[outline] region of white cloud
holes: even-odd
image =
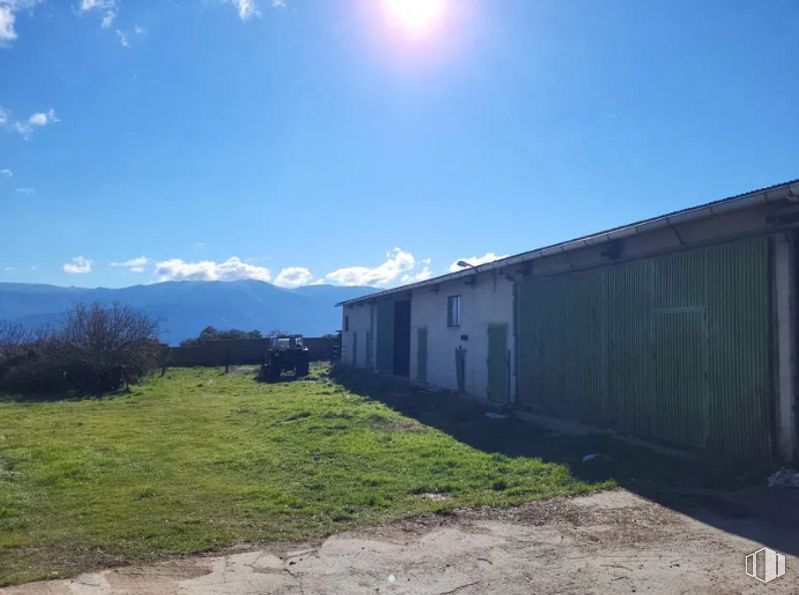
[[[80,10],[85,12],[90,11],[96,9],[101,9],[105,8],[110,4],[114,3],[107,0],[81,0]]]
[[[269,269],[244,262],[237,257],[232,257],[227,260],[219,263],[212,261],[186,262],[181,259],[173,259],[156,263],[156,273],[161,281],[178,280],[185,280],[228,281],[244,279],[254,279],[262,281],[268,281],[272,278]]]
[[[239,17],[242,21],[247,21],[254,17],[260,17],[261,14],[258,8],[258,4],[257,0],[225,0],[237,10]],[[286,5],[286,0],[271,0],[271,6],[274,8],[284,8]]]
[[[66,273],[75,274],[80,274],[91,273],[93,261],[82,256],[78,256],[73,258],[70,262],[64,264],[63,269]]]
[[[9,117],[7,112],[1,105],[0,107],[0,126],[3,126],[7,124],[9,120]]]
[[[52,108],[44,112],[37,112],[33,114],[25,121],[17,121],[13,123],[12,128],[27,140],[30,140],[35,129],[51,125],[60,121],[54,109]],[[11,122],[8,113],[4,111],[0,119],[0,124]]]
[[[259,17],[260,15],[255,0],[227,0],[238,10],[239,18],[244,21],[251,19],[253,17]]]
[[[430,267],[431,263],[431,259],[425,259],[421,261],[423,267],[421,271],[411,274],[407,274],[402,277],[402,283],[413,283],[426,280],[432,277],[433,273]]]
[[[0,46],[4,45],[13,41],[17,38],[17,34],[14,28],[15,18],[14,10],[14,5],[8,5],[0,4]]]
[[[410,252],[404,251],[398,247],[386,254],[386,261],[375,267],[356,266],[341,268],[329,273],[324,277],[327,281],[347,286],[386,286],[412,276],[415,269],[419,263]],[[422,264],[429,263],[429,261],[422,261]],[[424,274],[424,271],[415,274]]]
[[[13,272],[15,269],[15,267],[9,266],[5,266],[3,270],[7,272]]]
[[[60,122],[60,120],[55,113],[55,109],[51,108],[46,112],[38,112],[31,115],[28,121],[31,126],[35,126],[42,127],[52,123]]]
[[[274,282],[275,285],[286,288],[293,288],[313,284],[314,280],[310,270],[304,267],[288,267],[281,270]]]
[[[120,29],[116,29],[116,34],[119,42],[121,46],[126,48],[131,47],[131,35],[143,35],[147,32],[145,28],[137,25],[132,30],[124,31]]]
[[[16,193],[25,195],[30,196],[36,193],[34,188],[26,187],[15,188]]]
[[[97,11],[98,12],[103,12],[104,14],[101,20],[101,27],[110,29],[117,15],[117,4],[116,0],[81,0],[80,11],[85,13]]]
[[[482,256],[475,256],[467,257],[454,261],[449,268],[449,272],[463,271],[464,267],[458,266],[457,262],[462,260],[472,265],[477,266],[495,261],[506,257],[509,255],[498,255],[492,252],[488,252]]]
[[[140,273],[144,272],[146,266],[150,263],[150,259],[144,256],[135,258],[122,262],[112,262],[109,264],[113,267],[127,268],[131,272]]]
[[[17,39],[18,35],[15,28],[16,13],[25,10],[29,10],[33,8],[43,0],[0,0],[0,47],[7,46]]]
[[[13,177],[13,171],[9,169],[5,168],[6,169],[0,169],[0,176],[9,178]]]

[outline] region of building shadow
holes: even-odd
[[[794,556],[799,556],[799,489],[766,487],[767,470],[724,460],[702,460],[630,443],[612,432],[566,433],[504,414],[488,403],[466,399],[446,391],[433,391],[414,386],[406,380],[339,366],[330,371],[330,378],[352,392],[381,402],[402,414],[443,432],[472,447],[488,453],[498,453],[513,457],[533,457],[567,466],[574,477],[592,484],[613,480],[621,487],[699,521]]]

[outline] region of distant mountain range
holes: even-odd
[[[75,303],[109,303],[117,301],[135,308],[159,320],[161,340],[172,344],[196,335],[208,325],[223,329],[261,330],[265,334],[274,330],[317,336],[337,331],[341,325],[341,311],[334,307],[336,303],[373,292],[375,288],[316,285],[290,289],[284,289],[263,281],[243,280],[228,282],[202,281],[166,282],[115,289],[101,288],[92,289],[34,284],[0,283],[0,320],[9,320],[30,328],[58,322]]]

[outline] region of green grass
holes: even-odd
[[[388,391],[382,403],[372,384],[354,393],[328,376],[326,368],[315,367],[310,380],[272,384],[259,384],[247,373],[222,374],[216,369],[177,369],[133,389],[131,394],[106,398],[53,402],[0,401],[0,585],[74,574],[100,566],[153,560],[161,557],[208,550],[240,541],[316,539],[343,529],[431,511],[479,505],[510,505],[534,499],[574,494],[615,485],[606,477],[578,477],[554,453],[546,451],[549,463],[538,457],[532,437],[543,435],[532,427],[487,420],[479,408],[459,406],[441,395],[414,394],[401,402],[417,404],[419,416],[390,401],[402,397]],[[526,453],[494,445],[491,437],[505,440],[515,432],[525,437]]]

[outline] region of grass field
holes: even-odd
[[[365,375],[330,378],[325,367],[315,367],[311,379],[267,385],[253,381],[252,372],[238,371],[225,375],[216,369],[178,369],[133,388],[130,394],[97,399],[50,402],[23,402],[8,398],[0,404],[0,585],[74,574],[92,568],[212,549],[239,541],[315,539],[359,524],[370,524],[424,512],[478,505],[508,505],[533,499],[577,493],[614,486],[611,476],[617,471],[626,477],[650,466],[645,459],[636,459],[635,469],[580,473],[579,456],[598,444],[577,440],[565,443],[514,420],[487,420],[480,409],[439,394],[398,395],[392,386]]]

